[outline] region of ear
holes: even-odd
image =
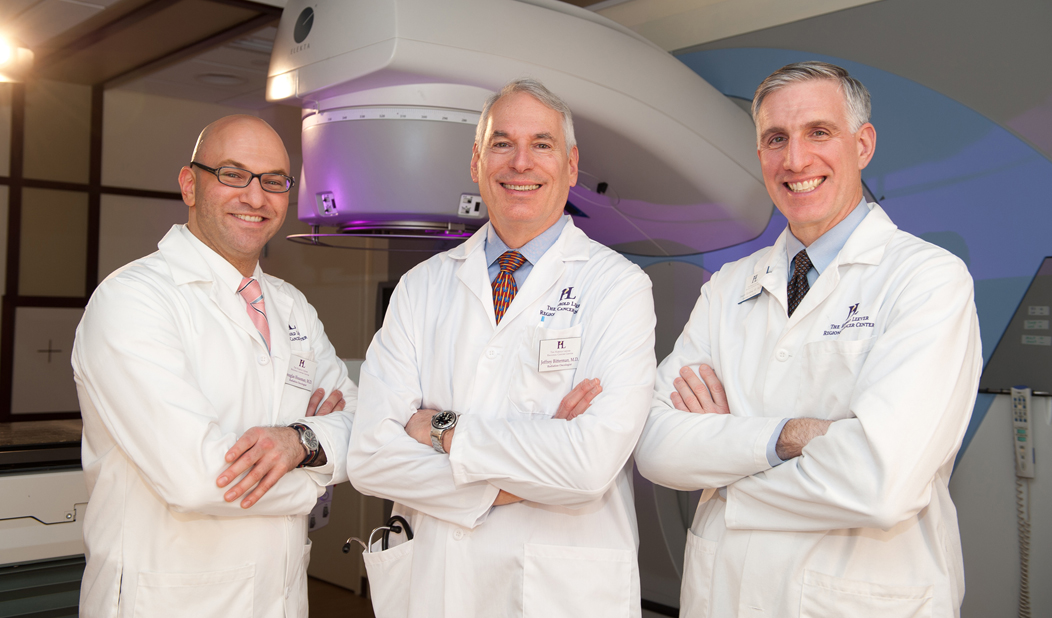
[[[859,166],[860,170],[864,169],[869,163],[874,155],[875,151],[876,137],[875,127],[870,123],[865,123],[859,130],[855,136],[858,148]]]
[[[575,145],[571,150],[568,158],[569,170],[569,186],[571,187],[576,186],[579,168],[578,166],[579,162],[579,154],[578,147]]]
[[[178,180],[181,191],[183,201],[191,208],[195,206],[196,180],[194,173],[188,166],[183,166],[179,173]]]
[[[479,181],[478,165],[480,157],[479,148],[477,143],[474,143],[472,150],[472,156],[470,164],[470,174],[473,182],[478,183]]]

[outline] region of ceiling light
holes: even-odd
[[[247,80],[241,77],[235,75],[222,73],[209,73],[196,76],[196,80],[205,84],[221,86],[232,86],[244,84]]]
[[[33,59],[33,52],[12,39],[0,36],[0,82],[20,82],[24,80],[32,65]]]

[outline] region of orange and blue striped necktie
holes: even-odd
[[[526,258],[520,253],[516,251],[507,251],[497,259],[500,271],[492,283],[494,311],[498,325],[517,292],[517,286],[512,274],[526,262]]]
[[[246,309],[251,321],[259,333],[269,353],[270,349],[270,337],[269,326],[265,310],[265,306],[260,284],[254,278],[244,277],[238,292],[247,303]]]

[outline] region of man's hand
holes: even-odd
[[[312,395],[308,403],[305,416],[323,416],[335,411],[342,411],[346,403],[340,390],[335,389],[319,408],[319,403],[323,399],[325,393],[324,389],[318,388]]]
[[[422,409],[414,413],[405,427],[407,434],[425,446],[432,447],[430,434],[431,428],[432,417],[440,412],[438,410],[428,409]],[[446,436],[449,436],[455,429],[446,432]],[[448,445],[448,442],[444,441],[444,445]]]
[[[581,414],[588,408],[595,397],[602,392],[602,388],[599,379],[585,379],[572,389],[562,400],[553,418],[556,419],[571,420]]]
[[[699,366],[697,375],[690,367],[684,366],[680,371],[680,377],[675,379],[673,384],[676,389],[670,397],[675,408],[682,411],[697,413],[729,414],[730,412],[725,391],[714,371],[710,366],[703,364]]]
[[[787,421],[780,434],[776,446],[776,452],[779,458],[786,460],[799,456],[804,448],[812,439],[825,434],[833,421],[808,418],[794,418]]]
[[[306,455],[306,449],[302,446],[297,430],[286,427],[255,427],[245,432],[224,457],[231,465],[221,473],[217,481],[218,487],[225,487],[236,477],[248,469],[248,474],[224,495],[224,499],[231,503],[251,488],[256,487],[241,503],[241,507],[247,509],[257,502],[278,480],[302,461]]]

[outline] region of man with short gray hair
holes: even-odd
[[[577,175],[578,151],[572,140],[572,119],[567,106],[535,80],[519,80],[508,85],[485,104],[469,168],[488,209],[490,222],[459,247],[426,260],[404,276],[395,291],[383,327],[370,346],[361,374],[360,404],[348,460],[350,480],[361,492],[394,500],[394,511],[409,521],[414,540],[366,557],[376,616],[519,617],[641,616],[631,455],[650,408],[654,367],[654,314],[650,280],[624,257],[586,237],[563,212]]]
[[[773,246],[721,268],[706,285],[672,354],[660,364],[651,414],[636,454],[640,473],[655,482],[684,491],[705,490],[688,535],[681,595],[681,616],[815,616],[958,616],[965,585],[955,510],[947,484],[974,403],[982,361],[971,276],[959,258],[896,228],[881,207],[864,199],[861,173],[873,156],[877,134],[869,119],[869,92],[842,68],[817,61],[784,66],[759,85],[752,105],[764,184],[789,225]]]

